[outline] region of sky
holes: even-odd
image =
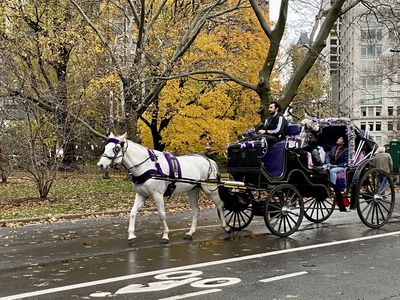
[[[289,2],[289,6],[286,35],[281,43],[286,47],[289,45],[297,42],[299,38],[302,31],[307,31],[305,32],[310,33],[313,25],[309,20],[314,20],[315,16],[315,8],[312,7],[313,0],[307,1],[310,5],[304,4],[304,1],[298,1],[294,0]],[[272,21],[276,21],[278,17],[280,5],[281,0],[269,0],[270,10],[270,18]]]

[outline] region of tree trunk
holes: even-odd
[[[333,3],[323,23],[320,27],[319,32],[315,40],[309,48],[304,58],[292,75],[284,91],[284,98],[281,103],[283,108],[287,107],[296,95],[299,86],[307,74],[326,45],[326,41],[333,26],[342,13],[342,7],[347,0],[337,0],[333,2]]]

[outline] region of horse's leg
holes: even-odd
[[[168,238],[169,230],[166,220],[166,216],[164,204],[164,198],[162,194],[156,193],[158,194],[153,194],[153,200],[154,200],[158,211],[159,217],[162,223],[163,227],[163,233],[161,241],[161,243],[168,243],[169,241],[169,236]]]
[[[197,187],[196,189],[188,191],[187,193],[191,207],[192,211],[192,221],[191,226],[189,231],[185,234],[184,239],[189,240],[191,240],[193,234],[196,230],[197,222],[199,214],[199,206],[198,202],[199,196],[199,190]]]
[[[143,196],[137,193],[136,194],[133,207],[132,208],[130,214],[128,230],[128,241],[132,241],[136,238],[135,231],[135,221],[138,211],[143,204],[146,198],[146,197]]]
[[[207,196],[210,197],[215,204],[217,208],[220,218],[221,226],[224,230],[224,231],[228,233],[231,231],[229,227],[230,226],[227,226],[224,216],[224,209],[223,211],[224,204],[222,200],[219,195],[218,190],[219,189],[215,188],[210,189],[207,187],[202,186],[202,189]]]

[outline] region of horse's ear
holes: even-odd
[[[115,137],[113,133],[111,131],[109,135],[110,138],[114,138]]]
[[[120,137],[121,142],[122,141],[126,141],[127,137],[127,132],[126,132],[121,136]]]

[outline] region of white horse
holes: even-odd
[[[134,183],[136,195],[133,206],[131,210],[128,231],[128,239],[131,243],[136,237],[135,232],[135,221],[138,211],[146,199],[150,197],[154,199],[160,219],[163,225],[163,232],[161,242],[168,243],[169,239],[168,235],[169,229],[167,225],[164,204],[164,195],[167,191],[178,193],[186,192],[188,196],[192,210],[192,221],[190,229],[185,235],[184,239],[191,239],[196,228],[199,211],[198,199],[200,189],[209,197],[213,200],[219,212],[219,216],[223,216],[223,202],[219,196],[217,186],[200,184],[198,180],[216,180],[218,177],[218,169],[216,163],[212,160],[202,155],[197,154],[185,155],[174,157],[167,153],[151,150],[131,141],[126,139],[126,134],[117,137],[110,133],[102,156],[97,164],[102,170],[106,170],[110,167],[121,164],[126,168],[132,176]],[[229,233],[229,227],[226,223],[224,217],[220,218],[222,228]],[[164,177],[164,181],[153,177]],[[183,179],[175,182],[177,178]]]

